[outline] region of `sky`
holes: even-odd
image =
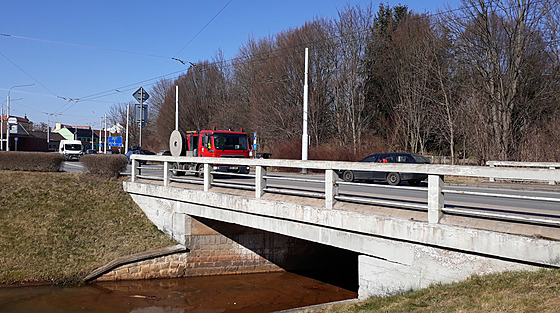
[[[0,0],[0,102],[5,113],[8,93],[10,97],[10,116],[27,117],[36,124],[43,122],[53,127],[56,122],[71,125],[99,127],[101,119],[116,103],[138,103],[131,95],[141,86],[148,92],[154,83],[162,78],[175,78],[187,70],[189,62],[212,60],[218,50],[222,50],[226,60],[234,58],[242,45],[251,37],[258,39],[300,26],[316,17],[333,18],[348,5],[365,6],[372,3],[376,10],[380,1],[360,0],[288,0],[280,1],[258,0],[208,0],[204,1],[140,0],[98,0],[94,1],[76,0]],[[382,1],[392,6],[402,4],[419,13],[434,13],[459,7],[461,0]],[[181,59],[186,65],[172,58]]]

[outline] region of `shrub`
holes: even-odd
[[[91,173],[107,177],[118,177],[121,172],[125,171],[128,163],[126,156],[122,155],[109,155],[94,154],[90,155],[85,155],[81,157],[80,161],[87,170]]]
[[[49,172],[56,172],[60,171],[64,159],[63,155],[58,153],[38,152],[24,152],[6,151],[4,152],[0,152],[0,169],[3,170],[28,171]]]

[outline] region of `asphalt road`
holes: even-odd
[[[540,201],[529,199],[513,199],[473,195],[445,193],[445,208],[465,209],[497,213],[514,212],[535,217],[543,217],[560,220],[560,202],[548,201]],[[396,200],[413,204],[425,204],[427,200],[427,183],[423,182],[418,186],[419,190],[395,188],[390,187],[384,182],[355,185],[349,185],[341,184],[339,188],[339,195],[354,196],[372,199],[394,201]],[[537,185],[542,187],[543,191],[535,190],[535,185],[496,183],[492,184],[488,183],[483,187],[471,185],[445,185],[444,190],[452,189],[464,192],[477,192],[516,195],[521,195],[527,197],[538,197],[560,199],[560,186]],[[293,173],[280,175],[294,178],[304,178],[307,182],[268,179],[267,186],[273,188],[295,190],[300,191],[323,192],[323,175],[313,174],[304,175]],[[247,177],[243,177],[223,175],[216,175],[213,181],[227,183],[254,186],[254,179]],[[141,175],[163,177],[162,165],[148,165],[142,166]],[[80,171],[84,170],[79,162],[65,162],[64,171]],[[192,175],[180,177],[196,180],[203,180]],[[269,173],[269,176],[280,176],[279,173]],[[130,164],[126,172],[130,174]],[[403,186],[408,186],[405,182]]]

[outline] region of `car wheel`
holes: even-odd
[[[421,181],[419,180],[410,180],[409,179],[408,184],[412,186],[417,186],[419,185]]]
[[[344,181],[349,182],[353,182],[354,180],[354,175],[352,171],[348,170],[346,171],[344,171],[342,177]]]
[[[392,172],[394,173],[389,173],[386,178],[386,180],[389,185],[396,186],[400,184],[401,180],[399,173],[396,173]]]

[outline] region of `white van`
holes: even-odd
[[[60,142],[59,149],[59,153],[63,154],[65,158],[65,160],[73,160],[71,159],[79,160],[79,159],[83,153],[82,150],[83,149],[82,144],[80,140],[61,140]]]

